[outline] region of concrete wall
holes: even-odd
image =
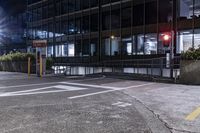
[[[181,61],[180,79],[180,82],[185,84],[189,84],[200,85],[200,61],[188,61],[184,60],[186,61]]]

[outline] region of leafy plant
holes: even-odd
[[[181,58],[184,60],[200,60],[200,45],[199,48],[196,49],[192,48],[191,48],[185,52],[181,54]]]
[[[8,53],[10,54],[0,56],[0,62],[13,62],[24,61],[28,61],[29,56],[30,57],[32,62],[35,62],[36,59],[35,54],[31,53],[22,53],[16,52],[18,53]],[[53,65],[53,59],[51,58],[47,58],[46,63],[46,67],[47,69],[51,69],[51,68]]]
[[[31,53],[21,53],[17,52],[15,53],[8,53],[10,54],[0,56],[0,62],[12,61],[10,62],[15,61],[27,61],[29,57],[30,57],[32,61],[35,61],[35,55]]]
[[[49,70],[52,68],[53,64],[53,59],[51,58],[47,58],[46,63],[46,69]]]

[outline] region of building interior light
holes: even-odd
[[[115,36],[113,35],[112,34],[111,39],[115,39]]]
[[[188,31],[186,31],[181,33],[185,34],[190,34],[190,32]]]

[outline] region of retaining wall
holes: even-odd
[[[200,60],[196,61],[184,60],[181,61],[180,77],[180,82],[184,84],[187,84],[200,85]]]

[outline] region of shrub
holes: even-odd
[[[34,64],[36,60],[35,54],[33,53],[22,53],[16,52],[18,53],[12,53],[5,55],[0,56],[0,62],[6,62],[10,63],[15,62],[27,62],[29,57],[31,58],[31,62]],[[52,68],[53,64],[53,59],[51,58],[47,58],[46,62],[46,66],[47,70],[50,70]],[[0,71],[2,70],[1,68],[1,64],[0,67]]]
[[[18,61],[27,61],[29,57],[30,57],[32,61],[35,61],[35,55],[31,53],[22,53],[16,52],[18,53],[12,53],[5,55],[0,56],[0,62],[4,62],[9,61],[13,62]]]
[[[192,48],[191,48],[187,51],[181,54],[181,58],[184,60],[200,60],[200,47],[196,49]]]
[[[51,58],[47,58],[46,63],[46,69],[48,70],[52,69],[53,63],[53,59]]]
[[[28,58],[30,57],[33,64],[34,64],[35,60],[35,55],[30,53],[22,53],[16,52],[18,53],[8,53],[10,54],[0,56],[0,71],[18,72],[27,72],[27,70]]]

